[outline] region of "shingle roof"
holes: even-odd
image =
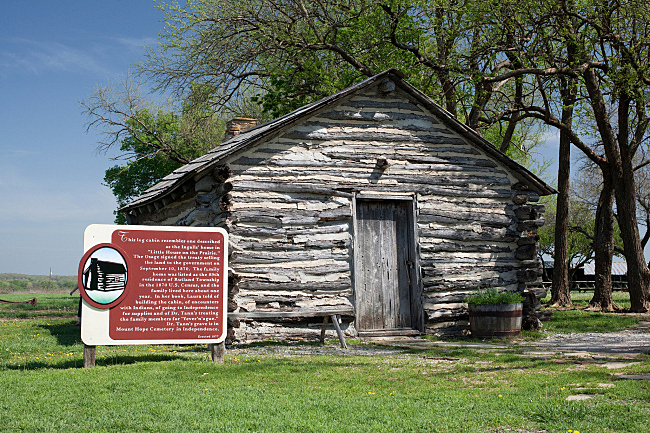
[[[232,138],[213,149],[206,154],[177,169],[119,211],[124,212],[149,204],[173,192],[183,185],[186,181],[211,168],[224,158],[240,150],[245,149],[284,130],[317,111],[340,100],[349,95],[371,85],[387,78],[393,80],[398,87],[412,96],[428,109],[449,127],[456,132],[511,169],[515,175],[541,195],[555,194],[555,190],[525,168],[508,157],[474,131],[454,118],[451,114],[438,105],[430,98],[403,80],[404,76],[399,70],[390,69],[327,97],[302,107],[275,120],[262,124]]]

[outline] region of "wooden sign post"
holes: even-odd
[[[84,255],[79,266],[79,287],[83,299],[81,325],[81,336],[86,348],[84,352],[84,366],[94,365],[94,347],[102,345],[151,344],[209,344],[215,362],[222,362],[226,332],[227,296],[227,233],[221,228],[203,228],[138,226],[91,225],[86,230],[84,237]]]

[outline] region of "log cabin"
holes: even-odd
[[[229,341],[316,337],[324,311],[339,313],[343,332],[350,336],[440,334],[460,332],[468,327],[465,297],[477,289],[491,287],[524,293],[528,284],[540,281],[541,267],[537,257],[538,228],[543,224],[543,206],[537,205],[540,196],[554,194],[555,190],[451,115],[405,80],[401,71],[389,70],[267,123],[255,126],[251,119],[239,119],[229,139],[206,154],[177,169],[124,208],[129,224],[222,227],[229,231]]]

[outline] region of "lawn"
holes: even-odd
[[[529,358],[513,345],[489,351],[439,347],[419,350],[397,350],[383,356],[332,355],[294,356],[290,350],[298,345],[309,350],[310,343],[253,345],[229,351],[224,364],[212,364],[204,346],[130,346],[98,347],[96,368],[81,369],[83,348],[75,322],[77,298],[63,294],[38,296],[38,307],[0,305],[0,368],[2,372],[0,424],[2,431],[45,431],[268,432],[544,432],[644,432],[650,422],[650,382],[616,379],[615,373],[647,373],[650,369],[650,356],[644,354],[613,369],[604,360],[569,359],[561,356]],[[593,398],[583,401],[566,401],[567,396],[586,393]],[[353,340],[350,347],[373,349],[373,345]]]
[[[575,307],[571,309],[555,309],[553,312],[553,319],[545,324],[545,330],[549,332],[612,332],[617,331],[631,327],[639,323],[640,316],[615,313],[604,313],[583,311],[588,305],[593,295],[593,292],[572,292],[571,297]],[[620,291],[613,293],[614,302],[625,309],[630,307],[629,293]],[[543,303],[550,300],[550,295],[542,301]]]

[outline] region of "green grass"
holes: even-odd
[[[639,323],[639,316],[632,316],[619,313],[605,313],[584,311],[594,293],[586,292],[580,293],[572,291],[571,295],[574,306],[572,309],[553,309],[553,319],[544,323],[544,329],[549,332],[579,333],[588,332],[614,332],[629,328]],[[624,308],[630,308],[629,294],[626,292],[614,292],[613,298],[616,304]],[[541,301],[543,303],[549,301],[550,296]]]
[[[581,333],[586,332],[616,332],[633,326],[639,323],[638,317],[631,317],[613,313],[605,314],[597,312],[591,312],[579,310],[554,310],[553,315],[553,319],[545,323],[545,330],[552,333],[567,332]]]
[[[0,303],[0,318],[21,318],[44,317],[61,318],[66,317],[76,317],[78,308],[79,294],[75,293],[72,297],[67,293],[26,294],[12,293],[0,295],[0,299],[17,302],[16,301],[22,302],[36,297],[37,303],[35,307],[29,304],[4,304]]]
[[[571,292],[571,297],[572,301],[577,308],[586,308],[589,302],[593,296],[593,292]],[[619,291],[615,291],[613,294],[613,299],[615,303],[624,308],[630,308],[630,300],[628,292]],[[550,298],[550,293],[549,296],[546,300],[547,302]]]
[[[249,355],[228,355],[223,366],[210,363],[205,348],[198,346],[131,346],[98,348],[97,368],[83,370],[82,365],[82,345],[78,338],[78,329],[65,320],[12,320],[0,323],[1,370],[4,398],[0,400],[0,421],[3,431],[126,431],[325,432],[335,431],[490,432],[519,428],[565,432],[569,429],[604,432],[643,431],[650,420],[650,393],[647,382],[616,381],[609,370],[598,364],[557,363],[555,359],[547,360],[522,358],[514,352],[480,353],[465,349],[412,350],[396,356],[325,356],[287,357],[257,353],[274,345],[251,348]],[[644,355],[638,364],[618,371],[640,372],[650,369],[650,360]],[[566,402],[566,397],[574,393],[595,394],[594,399],[582,402]]]
[[[121,346],[97,348],[97,368],[81,369],[83,348],[74,319],[77,298],[62,294],[40,300],[31,320],[12,317],[14,306],[0,305],[0,391],[0,431],[69,432],[191,431],[204,432],[505,432],[517,429],[565,432],[569,429],[585,432],[643,432],[650,423],[650,382],[616,380],[612,373],[641,373],[650,371],[650,356],[642,355],[631,365],[610,371],[601,363],[555,357],[548,359],[533,359],[520,356],[520,347],[487,352],[460,348],[441,348],[401,351],[393,356],[283,356],[277,353],[295,344],[267,342],[248,346],[245,351],[229,352],[223,365],[212,364],[204,346]],[[567,402],[566,397],[573,394],[593,394],[592,400]]]

